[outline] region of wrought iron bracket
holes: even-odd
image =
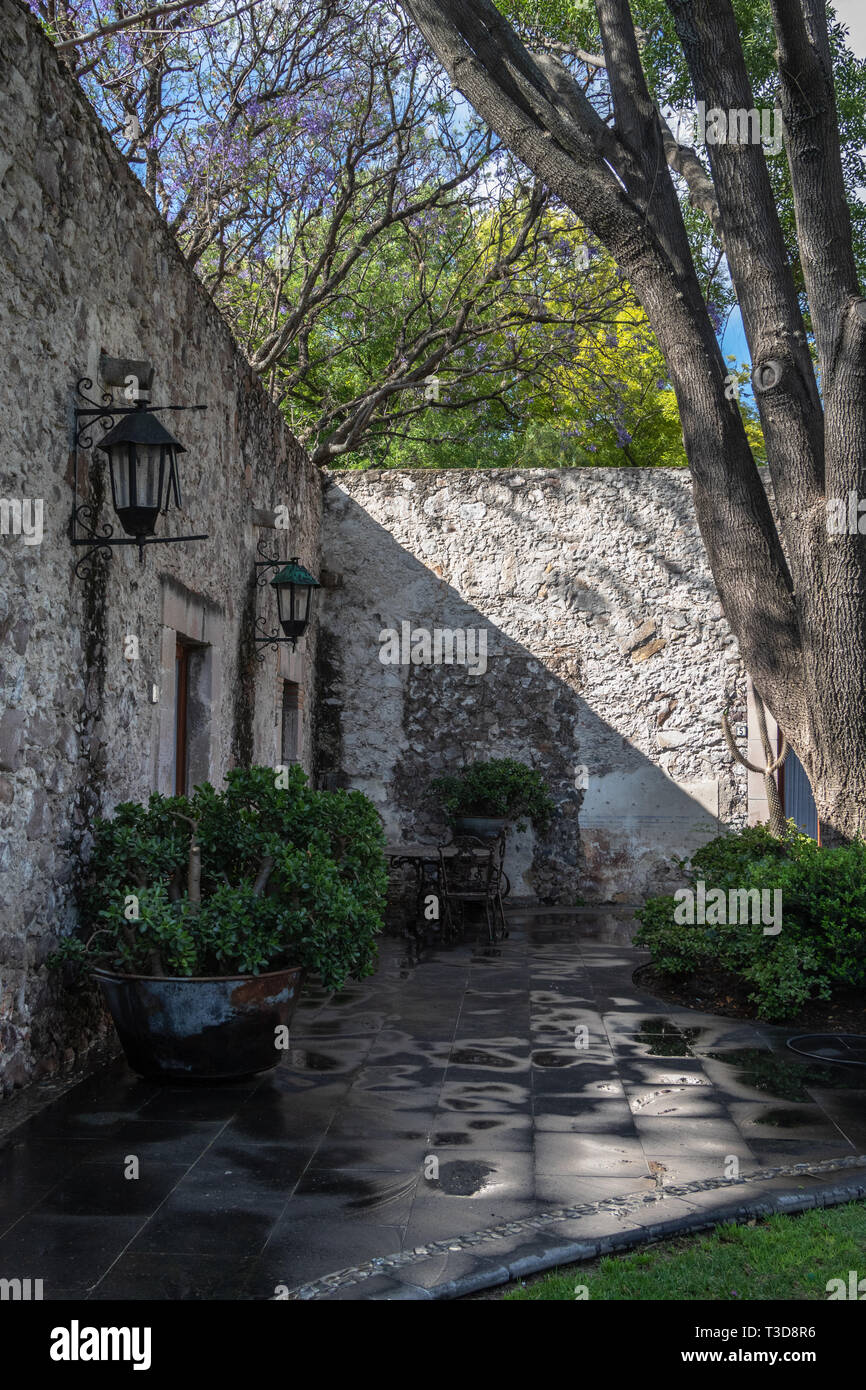
[[[70,521],[70,541],[73,546],[87,548],[74,567],[75,577],[84,578],[89,568],[93,571],[99,556],[109,554],[112,546],[138,546],[139,562],[144,563],[144,546],[208,539],[207,533],[166,537],[148,536],[140,539],[124,536],[115,536],[112,523],[99,523],[99,509],[92,503],[79,501],[79,453],[95,448],[92,430],[98,424],[109,430],[118,416],[147,412],[206,410],[206,405],[179,406],[171,405],[157,406],[141,404],[126,406],[116,404],[110,391],[103,393],[99,403],[86,394],[94,389],[92,379],[86,377],[79,379],[76,389],[78,397],[88,404],[74,407],[73,480],[73,506]]]
[[[278,651],[281,645],[290,644],[294,651],[297,646],[297,638],[284,636],[268,632],[263,616],[256,616],[255,631],[263,635],[254,635],[254,643],[263,650],[256,652],[256,659],[264,663],[266,650],[271,647]],[[285,567],[286,561],[268,555],[264,539],[260,539],[257,545],[256,553],[263,558],[255,562],[257,588],[264,588],[269,584],[268,575],[271,571],[276,572]]]

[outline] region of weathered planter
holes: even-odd
[[[261,974],[218,977],[160,977],[120,974],[101,969],[93,971],[114,1022],[129,1065],[142,1076],[163,1081],[226,1080],[272,1069],[284,1054],[276,1047],[278,1025],[289,1026],[304,975],[300,967]]]
[[[494,839],[510,824],[506,818],[471,816],[464,816],[455,819],[455,828],[457,832],[474,835],[482,839]]]

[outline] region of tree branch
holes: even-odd
[[[55,48],[59,52],[71,50],[91,41],[104,38],[120,31],[138,26],[154,18],[181,10],[197,8],[196,0],[174,0],[169,4],[158,6],[107,24],[78,37],[55,44]]]

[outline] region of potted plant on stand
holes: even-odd
[[[439,797],[450,824],[460,833],[471,834],[483,839],[496,837],[513,822],[518,830],[525,830],[527,820],[538,830],[544,830],[549,824],[556,807],[539,772],[514,759],[493,759],[466,764],[456,773],[442,776],[431,782],[432,789]]]
[[[373,972],[387,883],[381,822],[371,802],[357,791],[313,791],[300,767],[280,777],[269,767],[230,771],[224,791],[203,783],[190,797],[151,796],[147,804],[124,803],[95,827],[95,842],[82,899],[82,933],[64,940],[52,960],[90,967],[108,1005],[129,1063],[140,1074],[163,1080],[226,1079],[269,1069],[276,1064],[305,973],[315,973],[326,988],[338,991],[349,977],[360,978]]]

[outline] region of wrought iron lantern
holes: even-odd
[[[137,545],[142,563],[146,545],[208,539],[207,535],[156,536],[159,514],[166,515],[172,506],[181,511],[182,505],[178,457],[187,450],[157,417],[157,411],[206,409],[202,406],[150,406],[148,390],[136,388],[132,405],[117,404],[111,392],[104,393],[101,405],[85,394],[93,388],[90,378],[82,378],[78,384],[78,396],[88,404],[75,409],[75,451],[73,481],[74,494],[71,539],[73,546],[87,546],[87,552],[76,565],[76,573],[82,575],[84,565],[105,548],[120,545]],[[111,523],[99,524],[99,497],[96,502],[79,502],[78,451],[94,449],[107,455],[113,509],[124,535],[116,537]],[[92,436],[96,425],[108,426],[106,433],[97,441]]]
[[[113,506],[124,532],[137,540],[153,535],[160,512],[166,513],[172,501],[178,510],[182,509],[177,456],[187,450],[145,407],[139,407],[131,414],[126,415],[106,433],[95,447],[108,455]]]
[[[319,581],[302,565],[297,557],[292,557],[287,563],[269,558],[256,562],[259,586],[269,582],[276,594],[279,623],[284,635],[268,632],[261,616],[256,621],[256,626],[261,635],[256,637],[256,643],[277,647],[279,643],[290,642],[294,650],[298,640],[307,630],[311,615],[313,591],[320,587]],[[268,582],[267,576],[273,570],[277,571]],[[259,555],[263,553],[260,542]]]

